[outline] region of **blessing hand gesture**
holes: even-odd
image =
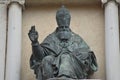
[[[36,43],[38,40],[38,33],[35,29],[35,25],[34,27],[33,25],[29,31],[28,35],[29,37],[32,42],[32,43]]]

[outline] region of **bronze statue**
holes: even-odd
[[[30,39],[32,43],[32,52],[33,52],[30,59],[30,65],[31,69],[33,69],[36,75],[37,80],[45,80],[51,78],[58,78],[63,79],[61,78],[67,79],[65,78],[78,79],[87,79],[89,75],[95,72],[98,68],[95,55],[94,55],[93,51],[91,51],[89,47],[83,39],[78,35],[73,32],[72,31],[69,26],[70,26],[70,21],[71,17],[69,11],[64,7],[63,7],[59,9],[56,14],[56,19],[58,26],[54,32],[46,37],[44,41],[40,44],[39,45],[38,38],[38,33],[35,29],[35,26],[32,26],[31,29],[28,34]]]

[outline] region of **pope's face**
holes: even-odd
[[[59,26],[59,31],[69,31],[70,30],[68,26]]]
[[[71,37],[71,31],[69,27],[65,26],[60,26],[62,27],[58,27],[57,36],[60,40],[65,40],[66,41],[70,39]]]

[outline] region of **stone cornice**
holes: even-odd
[[[52,5],[50,4],[54,5],[52,4],[59,5],[66,4],[71,5],[75,5],[73,4],[77,5],[75,4],[82,5],[90,5],[99,4],[100,0],[26,0],[26,4],[29,5],[33,5],[34,6],[43,4],[43,5],[47,4],[48,5]]]

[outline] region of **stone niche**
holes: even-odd
[[[65,0],[65,6],[70,10],[72,17],[71,23],[71,27],[73,30],[75,32],[81,36],[88,44],[95,53],[95,55],[96,55],[99,67],[99,70],[90,78],[94,78],[88,80],[101,80],[99,79],[105,80],[105,68],[104,63],[105,65],[104,54],[104,19],[103,10],[101,6],[100,0],[92,0],[93,4],[87,3],[84,5],[85,4],[80,5],[79,3],[81,3],[76,1],[81,1],[87,2],[87,0],[75,0],[75,2],[72,3],[73,0]],[[22,56],[22,71],[21,80],[36,80],[34,74],[35,73],[31,70],[30,69],[28,62],[30,58],[31,53],[31,49],[30,42],[28,39],[28,35],[25,33],[29,31],[31,25],[35,24],[37,29],[39,33],[39,41],[42,42],[46,36],[55,30],[56,26],[55,17],[55,13],[57,9],[61,6],[61,2],[64,2],[64,0],[58,0],[58,2],[53,1],[53,3],[52,4],[52,0],[49,0],[48,0],[49,2],[46,0],[44,1],[45,0],[38,1],[40,0],[26,0],[26,8],[24,12],[23,13],[23,36]],[[61,80],[59,79],[48,79],[51,80]],[[48,5],[48,4],[51,1],[51,4]],[[79,5],[75,5],[73,4],[79,4]],[[45,22],[48,24],[43,24]],[[25,45],[25,44],[29,44],[30,45]],[[45,1],[47,3],[44,3]],[[54,5],[50,5],[53,4],[55,4]],[[90,2],[89,0],[88,2]],[[70,80],[69,78],[68,80]],[[84,78],[83,80],[85,80]],[[94,1],[96,2],[93,2]],[[38,2],[40,3],[37,3]],[[40,5],[37,5],[38,4]],[[46,15],[48,16],[45,16]],[[42,2],[43,1],[43,3]]]

